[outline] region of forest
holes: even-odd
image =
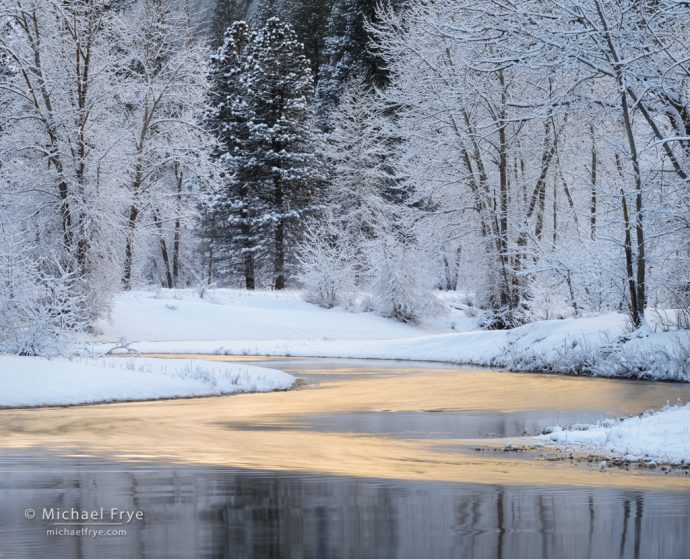
[[[438,294],[450,292],[483,330],[505,330],[540,320],[595,316],[612,311],[627,314],[630,332],[654,329],[690,329],[690,3],[676,0],[584,0],[504,2],[464,0],[262,0],[221,0],[205,12],[183,0],[0,0],[0,352],[28,355],[56,355],[108,313],[117,294],[142,287],[268,290],[300,289],[305,300],[323,307],[374,313],[411,324],[448,313],[448,302]]]

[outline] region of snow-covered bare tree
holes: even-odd
[[[411,11],[401,14],[388,9],[382,16],[384,24],[374,27],[378,50],[387,62],[393,84],[383,92],[396,117],[405,144],[399,159],[399,170],[416,189],[416,205],[423,211],[437,212],[444,222],[448,211],[473,218],[475,226],[473,242],[483,245],[484,262],[474,262],[483,271],[478,279],[484,305],[492,311],[486,323],[491,327],[509,327],[525,321],[529,306],[529,277],[525,269],[525,250],[530,236],[539,238],[543,234],[546,188],[554,163],[555,147],[565,122],[547,107],[525,109],[528,95],[550,96],[550,78],[520,66],[509,54],[510,47],[495,31],[495,22],[500,20],[500,14],[477,10],[473,2],[413,2]],[[443,207],[445,201],[452,201],[454,208]]]
[[[641,326],[652,291],[656,301],[670,300],[670,292],[682,293],[688,274],[673,286],[665,279],[686,260],[682,212],[687,206],[687,176],[688,52],[687,29],[677,23],[688,16],[688,6],[676,2],[576,0],[551,5],[536,1],[492,6],[490,10],[479,9],[474,1],[412,1],[404,14],[382,8],[381,23],[372,26],[377,48],[391,72],[391,86],[383,90],[401,138],[397,168],[413,194],[409,201],[420,214],[416,236],[433,251],[446,247],[459,256],[459,282],[479,296],[480,303],[491,311],[486,324],[491,327],[511,326],[544,312],[543,293],[549,291],[564,303],[556,313],[577,313],[584,308],[628,308],[634,325]],[[437,275],[443,277],[448,257],[443,254]]]
[[[127,233],[124,250],[123,283],[126,289],[131,288],[136,244],[139,236],[140,243],[160,248],[163,283],[170,288],[176,284],[179,273],[181,222],[189,213],[191,207],[187,186],[195,177],[201,177],[209,172],[206,157],[211,145],[211,136],[199,125],[205,108],[207,52],[204,46],[194,41],[183,14],[175,13],[164,0],[145,0],[138,9],[127,13],[122,23],[126,30],[123,47],[125,59],[121,72],[121,86],[116,96],[119,111],[124,117],[126,127],[127,171],[124,176],[131,197],[126,217]],[[140,234],[138,227],[142,214],[149,219],[149,226]],[[173,243],[169,252],[166,230],[172,228]],[[171,228],[163,227],[166,223],[174,224]]]
[[[533,13],[527,3],[514,6],[512,35],[522,41],[522,52],[531,65],[538,64],[553,73],[557,67],[567,67],[572,71],[560,84],[562,99],[567,100],[580,119],[589,120],[591,105],[601,106],[610,120],[616,123],[616,132],[607,138],[608,148],[604,158],[612,159],[616,170],[626,279],[631,319],[636,328],[643,325],[645,309],[650,299],[649,287],[656,281],[649,275],[653,267],[662,270],[663,252],[679,240],[668,223],[678,213],[668,203],[676,204],[687,195],[690,169],[689,112],[690,74],[687,69],[690,58],[687,29],[679,23],[690,16],[690,6],[672,1],[648,1],[570,0]]]
[[[106,0],[34,1],[19,2],[2,0],[0,4],[0,192],[0,216],[11,251],[25,264],[21,274],[13,272],[3,285],[4,312],[16,307],[18,293],[24,297],[24,318],[0,317],[5,324],[27,323],[29,315],[40,318],[45,327],[12,327],[34,348],[41,346],[30,332],[43,332],[48,338],[61,329],[87,328],[97,315],[104,313],[124,274],[127,285],[132,279],[134,246],[168,264],[169,270],[161,275],[170,286],[180,272],[180,247],[194,244],[183,238],[183,220],[189,213],[186,186],[207,175],[204,155],[210,137],[195,124],[204,109],[205,51],[191,40],[185,18],[174,15],[163,1],[151,0],[134,5]],[[149,219],[143,225],[150,233],[143,235],[137,225],[143,215]]]
[[[0,34],[0,49],[8,60],[12,71],[2,76],[1,92],[3,109],[0,142],[3,196],[7,201],[4,219],[13,222],[27,241],[40,248],[36,258],[46,255],[57,260],[59,269],[65,271],[84,292],[73,295],[83,305],[86,317],[98,314],[107,300],[118,272],[113,240],[121,191],[118,184],[117,117],[113,111],[112,92],[120,61],[119,42],[118,6],[106,0],[44,1],[9,2],[4,0],[0,5],[3,30]],[[41,273],[51,275],[45,268]]]

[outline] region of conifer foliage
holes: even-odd
[[[241,255],[245,282],[247,289],[270,283],[275,289],[285,288],[300,232],[299,222],[314,210],[315,194],[319,184],[319,165],[314,152],[315,145],[310,101],[313,93],[313,82],[309,63],[292,27],[277,18],[270,18],[260,30],[251,32],[246,23],[237,22],[228,29],[224,43],[212,60],[212,79],[211,108],[206,122],[216,131],[220,142],[215,157],[223,169],[223,181],[207,197],[204,210],[211,243],[221,265],[212,272],[221,277],[227,269],[224,264]]]

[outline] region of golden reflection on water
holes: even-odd
[[[62,454],[75,454],[122,460],[150,461],[368,477],[502,484],[614,486],[641,488],[690,489],[690,479],[644,472],[600,471],[586,466],[528,458],[510,453],[478,453],[471,449],[478,441],[400,439],[379,435],[301,430],[299,423],[306,415],[345,412],[443,411],[484,411],[517,412],[529,410],[604,409],[615,415],[633,414],[677,399],[677,385],[642,383],[546,375],[428,368],[393,368],[372,364],[371,368],[380,374],[363,375],[367,368],[347,367],[304,371],[310,374],[330,374],[327,380],[292,391],[208,398],[56,408],[0,411],[0,448],[15,449],[38,448]],[[238,361],[232,356],[197,356],[215,360]],[[347,378],[347,372],[359,373],[355,378]]]

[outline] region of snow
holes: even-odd
[[[267,292],[221,289],[207,292],[202,300],[193,290],[162,290],[156,293],[140,291],[121,295],[117,298],[110,321],[101,323],[102,332],[89,350],[99,353],[111,349],[116,339],[127,338],[131,348],[142,353],[172,353],[362,358],[367,359],[396,359],[490,366],[511,369],[634,378],[690,381],[690,332],[648,332],[644,334],[627,334],[625,315],[613,313],[590,317],[539,321],[511,330],[472,330],[475,321],[456,308],[446,318],[415,325],[407,325],[369,313],[352,313],[339,308],[326,309],[303,302],[298,292]],[[443,299],[453,302],[447,294]]]
[[[625,316],[618,314],[535,322],[512,330],[498,331],[471,330],[475,321],[463,310],[453,309],[447,317],[416,325],[403,324],[365,312],[356,313],[337,308],[327,310],[303,301],[298,292],[251,292],[221,288],[200,294],[192,290],[137,291],[118,295],[109,319],[101,321],[99,334],[84,341],[83,358],[68,360],[0,355],[0,406],[60,405],[93,402],[150,399],[288,389],[295,379],[284,372],[246,365],[178,359],[162,360],[129,357],[93,358],[115,348],[121,338],[126,338],[129,349],[144,353],[265,355],[413,360],[500,367],[509,369],[684,380],[690,380],[690,332],[663,332],[627,335]],[[444,300],[452,305],[452,297],[445,295]]]
[[[250,291],[227,289],[208,290],[202,299],[196,290],[163,290],[159,292],[135,291],[122,294],[117,297],[111,311],[110,320],[102,321],[96,327],[102,331],[101,339],[114,340],[124,337],[133,341],[243,340],[336,338],[359,339],[400,338],[420,335],[417,329],[368,313],[351,313],[339,308],[329,310],[304,302],[298,292]]]
[[[496,331],[471,330],[475,321],[456,308],[447,317],[418,325],[406,325],[368,313],[355,313],[336,308],[327,310],[304,302],[297,292],[252,292],[225,289],[208,291],[202,300],[193,290],[127,293],[116,298],[110,322],[101,323],[102,333],[89,349],[97,353],[108,351],[120,337],[131,341],[131,348],[142,353],[172,353],[300,356],[415,360],[500,367],[515,370],[529,370],[616,377],[690,380],[690,332],[663,332],[631,335],[626,333],[626,316],[614,313],[590,317],[539,321],[512,330]]]
[[[289,389],[296,380],[292,375],[273,369],[228,363],[208,362],[198,360],[129,358],[116,357],[97,359],[53,359],[0,355],[0,407],[22,407],[46,405],[67,405],[88,403],[218,395],[246,392],[261,392]]]
[[[550,433],[535,438],[548,444],[595,453],[610,452],[620,456],[629,461],[645,460],[673,464],[690,463],[690,403],[684,406],[670,407],[654,413],[647,413],[641,416],[618,420],[604,420],[595,425],[582,426],[565,430],[559,427]]]

